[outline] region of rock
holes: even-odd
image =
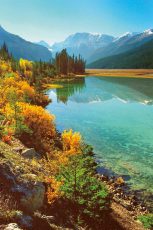
[[[135,206],[137,206],[139,204],[138,201],[134,200],[133,200],[132,204]]]
[[[16,216],[16,220],[18,224],[19,222],[19,225],[25,229],[32,229],[33,225],[33,221],[32,217],[27,215],[23,214],[23,212],[19,211],[18,212]]]
[[[30,213],[32,213],[37,210],[41,208],[43,206],[45,194],[45,186],[40,182],[36,182],[34,186],[30,189],[24,192],[24,194],[21,198],[20,201],[21,207],[25,210]]]
[[[107,183],[109,179],[108,176],[102,174],[100,177],[101,180],[103,181],[107,181]]]
[[[141,206],[140,209],[142,211],[146,211],[146,207],[145,206]]]
[[[50,216],[42,215],[42,217],[40,218],[47,220],[45,221],[51,222],[55,221],[55,220],[54,216]]]
[[[22,229],[15,223],[11,223],[9,224],[6,226],[5,226],[4,230],[24,230]]]
[[[40,214],[42,213],[36,212],[35,211],[34,218],[34,229],[40,230],[45,229],[43,230],[48,230],[52,229],[51,226],[51,224],[55,223],[55,218],[52,216],[48,216]]]
[[[17,147],[13,148],[14,151],[21,154],[23,150],[23,147]]]
[[[33,181],[35,182],[37,179],[37,175],[35,174],[30,173],[28,174],[24,174],[27,180],[30,181],[28,180]]]
[[[122,204],[124,208],[125,207],[128,211],[132,211],[133,209],[133,208],[131,204]]]
[[[4,184],[5,187],[9,189],[10,188],[15,186],[16,184],[15,177],[11,170],[10,171],[10,167],[8,165],[4,164],[0,164],[0,181],[3,185]]]
[[[22,156],[25,158],[31,159],[36,158],[37,159],[41,159],[41,155],[40,154],[36,152],[34,148],[30,148],[32,149],[27,149],[22,152]]]
[[[4,164],[0,164],[0,183],[2,183],[4,188],[13,195],[14,193],[14,196],[17,201],[23,210],[25,210],[29,213],[32,213],[42,207],[43,205],[45,194],[45,187],[43,183],[41,182],[36,182],[36,175],[32,174],[30,174],[30,179],[32,178],[32,180],[27,180],[25,179],[24,174],[22,175],[24,179],[25,180],[20,180],[19,175],[17,174],[13,174],[13,173],[8,165]]]
[[[111,177],[110,180],[108,182],[109,185],[114,183],[114,181]]]

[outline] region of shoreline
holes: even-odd
[[[86,76],[90,76],[107,77],[115,77],[128,78],[132,78],[153,79],[153,69],[86,69],[86,73],[81,77]],[[78,77],[82,75],[77,75]]]
[[[105,173],[101,174],[103,173],[98,172],[97,175],[97,176],[100,180],[106,184],[111,195],[113,201],[117,202],[119,204],[129,211],[133,213],[133,215],[138,216],[136,215],[147,213],[151,211],[149,207],[144,201],[143,203],[143,197],[134,190],[130,189],[130,188],[127,182],[122,175],[115,175],[112,171],[113,175],[108,175]],[[109,171],[109,169],[105,169],[108,171]]]
[[[130,215],[132,215],[136,221],[137,216],[147,214],[151,212],[152,211],[151,206],[147,205],[144,201],[142,196],[141,191],[137,191],[130,189],[130,188],[124,175],[119,175],[112,171],[108,168],[99,165],[99,161],[100,160],[96,159],[96,155],[95,152],[93,152],[94,160],[97,166],[96,173],[95,171],[95,176],[99,179],[104,183],[105,183],[107,188],[108,188],[110,195],[110,199],[112,204],[115,203],[123,208],[128,211]],[[61,138],[61,130],[60,132],[57,128],[56,131],[59,138]]]

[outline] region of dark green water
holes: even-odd
[[[71,128],[76,131],[80,131],[86,142],[92,145],[96,154],[97,159],[100,160],[102,165],[116,173],[116,174],[123,175],[127,178],[129,186],[134,190],[141,190],[144,196],[152,199],[153,191],[153,80],[151,79],[112,78],[98,77],[87,77],[72,81],[62,82],[63,88],[49,91],[50,98],[54,101],[46,108],[56,115],[56,123],[59,130],[67,129]]]

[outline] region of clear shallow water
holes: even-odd
[[[86,77],[74,81],[62,82],[63,88],[49,91],[49,95],[53,102],[46,108],[56,116],[56,123],[59,130],[67,129],[71,128],[76,131],[80,131],[86,142],[92,145],[96,154],[97,159],[101,161],[101,164],[116,173],[127,177],[130,187],[134,190],[142,190],[144,196],[153,196],[153,80],[151,79],[114,78],[96,77]]]

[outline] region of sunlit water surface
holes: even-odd
[[[57,127],[60,131],[71,128],[76,131],[80,131],[86,142],[92,145],[97,158],[103,166],[118,174],[123,176],[129,180],[127,182],[132,190],[141,190],[145,198],[151,201],[153,193],[153,79],[114,78],[98,77],[87,77],[60,83],[64,87],[58,89],[49,91],[49,95],[53,102],[46,108],[52,113],[55,114]]]

